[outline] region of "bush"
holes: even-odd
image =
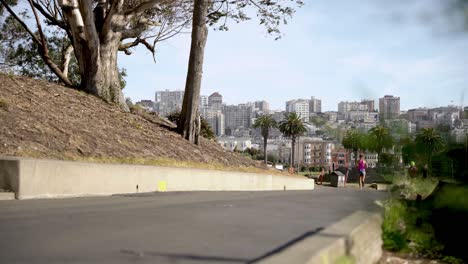
[[[384,219],[382,227],[383,234],[382,236],[384,248],[391,251],[413,252],[432,257],[438,257],[443,248],[443,246],[436,241],[433,228],[429,223],[428,219],[430,215],[430,210],[421,206],[417,206],[414,202],[401,200],[389,200],[384,207]]]

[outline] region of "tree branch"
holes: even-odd
[[[38,47],[42,47],[42,51],[47,57],[48,55],[48,50],[47,46],[46,39],[43,32],[41,23],[35,8],[33,3],[32,0],[29,0],[29,2],[35,18],[41,42],[41,45]]]
[[[86,34],[87,44],[92,46],[97,47],[99,43],[99,36],[96,29],[94,18],[94,13],[92,8],[92,4],[91,0],[80,0],[79,8],[78,8],[81,14],[81,16],[83,20],[84,26],[87,29],[83,30],[88,34]]]
[[[10,15],[14,17],[29,34],[32,38],[34,42],[38,45],[42,45],[41,41],[37,38],[37,37],[29,28],[17,15],[8,5],[5,1],[6,0],[0,0],[0,2],[6,9],[10,14]]]
[[[145,11],[149,9],[157,7],[158,5],[174,1],[175,0],[148,0],[150,1],[146,1],[131,9],[126,12],[125,11],[125,16],[133,16],[140,13]]]
[[[119,45],[119,51],[124,51],[126,55],[130,55],[133,53],[129,50],[127,49],[140,45],[138,44],[143,44],[148,50],[154,54],[155,50],[155,47],[146,41],[146,39],[143,39],[137,38],[135,41]]]
[[[62,71],[64,75],[64,76],[68,77],[68,72],[69,64],[71,60],[73,49],[74,51],[73,45],[69,45],[66,49],[64,53],[63,52],[62,61]]]
[[[64,21],[61,21],[56,18],[55,15],[53,15],[49,12],[44,9],[43,6],[36,2],[33,2],[34,6],[46,19],[50,21],[50,23],[59,27],[67,31],[68,29],[68,27]]]
[[[30,35],[31,36],[33,41],[39,46],[39,54],[43,59],[44,61],[59,79],[68,86],[73,86],[73,85],[66,76],[64,76],[62,72],[57,66],[51,59],[45,51],[46,49],[47,51],[47,45],[45,45],[45,41],[41,41],[29,28],[16,14],[6,3],[5,0],[0,0],[0,3],[4,5],[7,10],[21,25]]]

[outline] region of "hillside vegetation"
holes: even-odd
[[[171,130],[172,124],[156,115],[144,112],[134,113],[125,113],[115,106],[108,104],[93,96],[53,83],[22,77],[0,74],[0,156],[19,156],[103,162],[115,162],[227,169],[261,168],[260,163],[225,150],[216,142],[202,138],[200,147],[189,143]]]

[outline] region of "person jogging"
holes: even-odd
[[[365,181],[367,165],[367,163],[364,158],[362,154],[358,157],[360,158],[358,165],[359,173],[359,183],[360,189],[363,189]]]

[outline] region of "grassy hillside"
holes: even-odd
[[[190,144],[169,128],[173,125],[153,114],[145,113],[125,113],[93,96],[56,84],[23,77],[0,74],[0,155],[7,156],[19,156],[102,162],[116,162],[223,169],[249,169],[262,167],[259,162],[253,161],[235,153],[224,151],[219,144],[214,141],[202,139],[200,146]]]

